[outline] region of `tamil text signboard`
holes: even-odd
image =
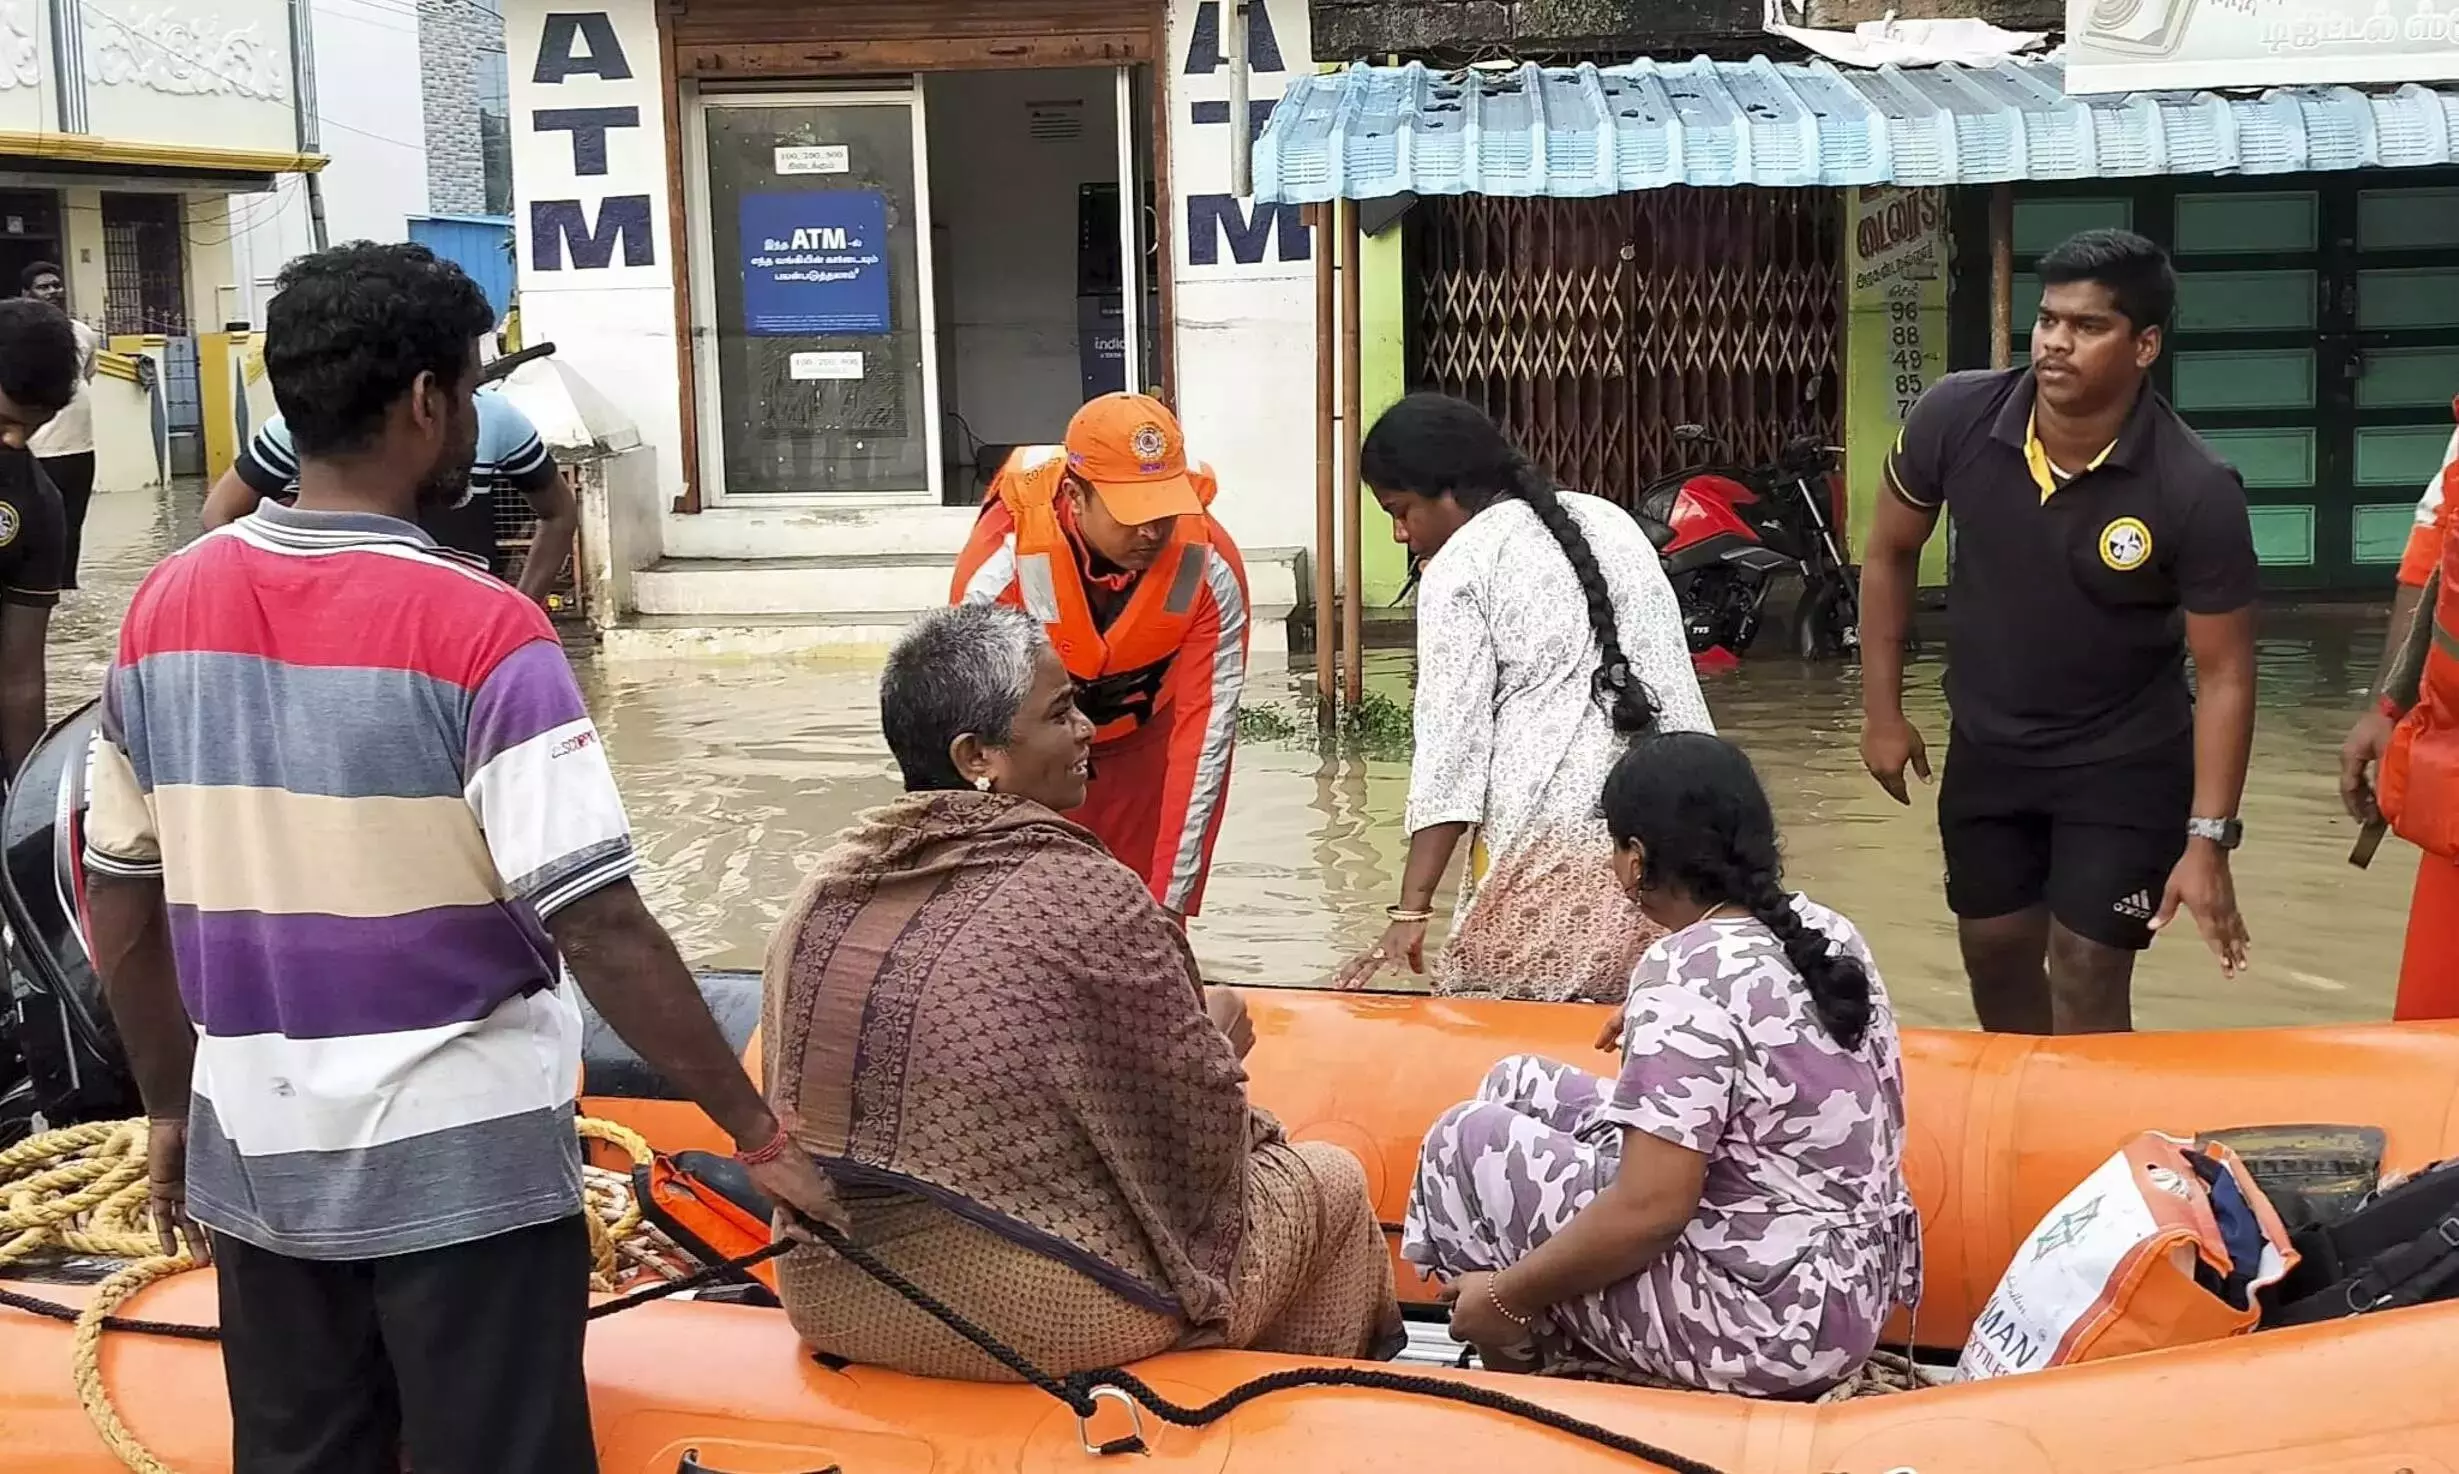
[[[2178,89],[2250,88],[2318,84],[2378,84],[2459,80],[2459,4],[2451,0],[2067,0],[2066,91],[2075,95]]]

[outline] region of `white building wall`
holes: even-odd
[[[1302,223],[1298,207],[1259,206],[1232,197],[1229,74],[1222,60],[1219,0],[1170,0],[1166,81],[1170,90],[1169,181],[1174,194],[1175,390],[1191,449],[1213,462],[1222,488],[1214,510],[1241,545],[1250,549],[1307,547],[1314,537],[1315,411],[1314,233]],[[1307,0],[1259,0],[1250,7],[1250,98],[1254,111],[1265,116],[1292,77],[1312,71]]]
[[[653,0],[602,0],[588,9],[565,9],[561,0],[512,0],[506,5],[518,257],[526,341],[555,341],[559,360],[605,391],[655,449],[660,497],[679,496],[683,483],[665,127]],[[1175,335],[1175,389],[1192,448],[1217,466],[1224,490],[1216,510],[1249,549],[1303,547],[1313,539],[1314,407],[1313,238],[1293,207],[1257,207],[1229,196],[1228,78],[1220,54],[1217,0],[1169,0],[1170,49],[1158,68],[1168,98]],[[1291,77],[1310,70],[1306,0],[1268,0],[1251,47],[1251,96],[1260,116]],[[539,128],[538,112],[621,118],[602,132],[603,147],[581,148],[572,127]]]
[[[608,0],[592,9],[562,8],[569,0],[512,0],[504,7],[510,93],[515,228],[524,342],[555,342],[559,359],[606,395],[656,453],[656,485],[666,501],[682,492],[681,419],[660,58],[653,0]],[[539,112],[571,122],[576,109],[600,127],[587,137],[572,126],[540,128]]]
[[[317,0],[313,14],[320,152],[331,159],[321,178],[330,241],[405,239],[409,217],[427,213],[427,170],[417,18],[405,4],[366,0]],[[273,193],[244,196],[234,200],[232,262],[245,316],[260,327],[275,275],[288,260],[313,248],[311,217],[303,175],[284,175]]]

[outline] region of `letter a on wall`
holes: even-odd
[[[551,12],[544,19],[539,53],[532,79],[537,84],[558,84],[575,75],[593,75],[608,81],[629,80],[634,75],[608,15],[601,11],[571,13]]]

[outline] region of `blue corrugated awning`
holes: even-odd
[[[1414,63],[1399,67],[1360,66],[1296,80],[1274,110],[1253,155],[1256,198],[1277,203],[1470,193],[1526,197],[1589,197],[1675,185],[1804,187],[1886,183],[1919,186],[2168,174],[2282,173],[2451,164],[2459,148],[2459,89],[2410,84],[2374,92],[2335,86],[2284,88],[2244,95],[2181,91],[2069,98],[2057,62],[1860,70],[1827,63],[1719,62],[1704,58],[1686,62],[1442,72]]]

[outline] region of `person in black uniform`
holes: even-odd
[[[2134,956],[2184,907],[2230,977],[2245,965],[2248,940],[2229,872],[2255,714],[2254,609],[2258,570],[2242,481],[2147,384],[2176,296],[2175,274],[2158,246],[2126,231],[2076,235],[2039,260],[2043,294],[2027,367],[1948,375],[1918,400],[1887,463],[1863,570],[1863,762],[1890,795],[1907,803],[1906,769],[1928,780],[1926,744],[1902,712],[1903,648],[1920,550],[1946,509],[1958,533],[1948,592],[1947,696],[1953,727],[1938,804],[1948,892],[1977,1013],[1984,1029],[2037,1033],[2127,1030]]]
[[[71,321],[56,307],[28,298],[0,299],[0,763],[13,775],[47,727],[45,652],[50,613],[61,595],[67,524],[60,497],[27,444],[73,398],[80,379],[81,348]]]

